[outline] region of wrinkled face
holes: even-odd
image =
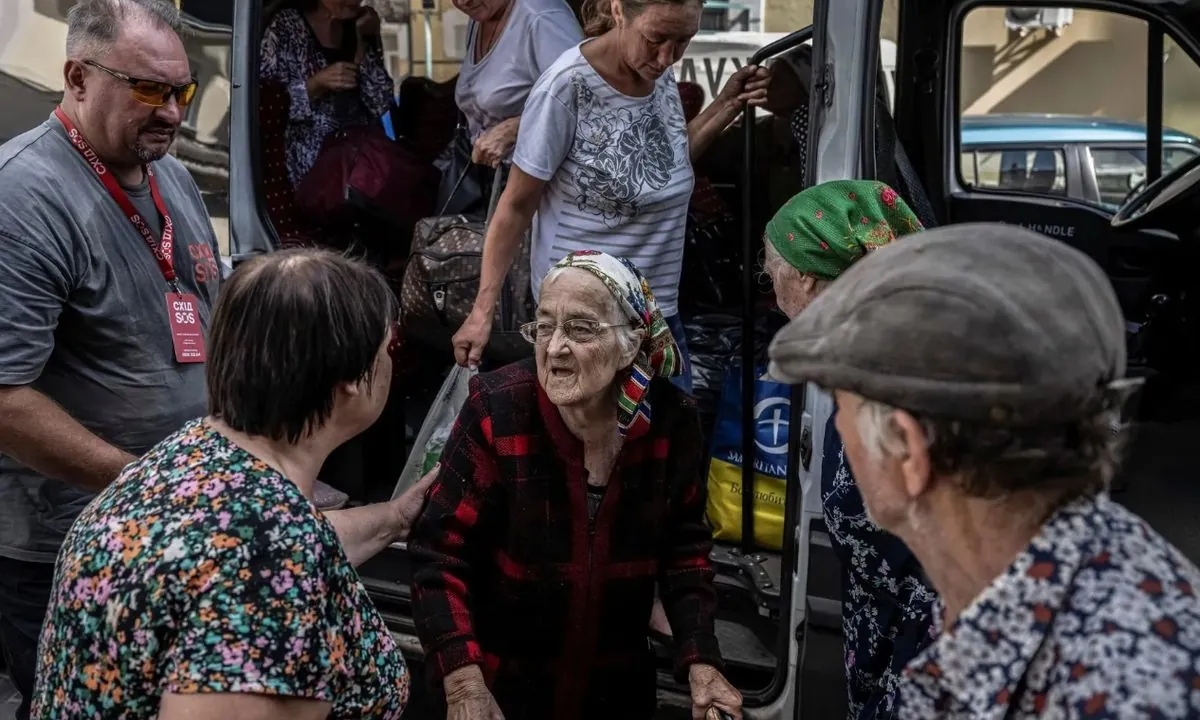
[[[769,250],[767,254],[766,271],[770,277],[775,291],[777,303],[780,309],[789,319],[795,317],[808,306],[824,287],[824,283],[810,276],[803,275]]]
[[[124,28],[111,49],[97,57],[72,58],[67,67],[67,91],[77,102],[81,131],[104,160],[111,164],[134,165],[152,162],[161,158],[167,153],[184,118],[185,110],[173,96],[161,107],[152,107],[134,98],[130,84],[99,68],[75,61],[89,60],[132,78],[162,82],[175,86],[187,85],[193,77],[181,39],[169,29],[143,23]]]
[[[473,20],[477,22],[484,22],[498,18],[502,15],[513,0],[453,0],[454,6]]]
[[[363,4],[361,0],[321,0],[321,5],[334,19],[343,20],[356,18]]]
[[[903,538],[911,529],[915,497],[921,493],[928,478],[913,478],[913,471],[920,471],[928,457],[914,457],[924,452],[920,438],[907,445],[906,457],[891,455],[879,456],[871,451],[861,433],[859,417],[864,398],[852,392],[837,390],[834,395],[838,407],[836,427],[844,445],[847,460],[854,475],[856,484],[862,495],[869,518],[880,527]]]
[[[701,3],[691,0],[682,4],[660,3],[647,4],[638,14],[631,17],[625,15],[620,0],[613,0],[613,11],[619,36],[619,45],[623,61],[641,77],[652,82],[682,58],[690,42],[698,31],[701,12]]]
[[[623,353],[617,334],[625,328],[602,328],[590,342],[574,342],[560,326],[547,341],[541,340],[534,346],[539,379],[550,400],[557,406],[573,406],[590,404],[610,392],[617,374],[632,364],[633,356]],[[546,282],[541,289],[536,321],[560,325],[570,320],[582,319],[605,323],[622,323],[623,319],[614,317],[612,296],[600,280],[584,270],[568,269]]]

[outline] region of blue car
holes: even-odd
[[[966,187],[1013,190],[1073,199],[1115,210],[1144,179],[1146,172],[1146,130],[1144,125],[1086,116],[1031,114],[996,114],[983,116],[964,116],[961,122],[960,180]],[[1200,154],[1200,139],[1179,131],[1163,128],[1163,172],[1167,171]]]

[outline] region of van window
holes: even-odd
[[[1200,149],[1200,72],[1193,60],[1167,38],[1163,62],[1163,87],[1149,90],[1151,27],[1146,21],[1115,12],[1076,8],[1021,8],[986,6],[973,8],[964,18],[959,37],[958,107],[960,116],[960,158],[957,181],[962,188],[1013,190],[1073,200],[1113,211],[1146,176],[1148,106],[1162,96],[1164,172],[1190,156],[1192,143]]]
[[[963,185],[975,188],[1023,191],[1056,196],[1065,196],[1067,191],[1066,164],[1064,152],[1056,148],[1024,148],[1013,147],[992,149],[965,149],[961,154],[961,170]]]
[[[1142,146],[1113,147],[1093,146],[1088,149],[1101,203],[1118,208],[1130,193],[1146,180],[1146,148]],[[1200,147],[1165,145],[1163,151],[1163,172],[1167,172],[1200,153]]]

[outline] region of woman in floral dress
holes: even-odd
[[[930,640],[932,592],[918,562],[901,540],[877,527],[866,512],[832,417],[826,427],[822,481],[822,497],[826,526],[843,570],[842,597],[844,645],[850,719],[893,718],[897,687],[904,667]],[[869,252],[900,237],[922,230],[920,222],[894,190],[878,181],[838,181],[819,185],[799,193],[773,216],[766,229],[766,269],[772,278],[780,309],[791,318],[801,313],[818,293]]]
[[[396,501],[323,514],[311,502],[316,476],[329,452],[373,423],[387,398],[392,368],[386,348],[397,311],[387,283],[375,270],[335,254],[314,250],[287,250],[254,259],[241,266],[224,285],[210,327],[207,375],[210,416],[192,421],[131,465],[88,506],[69,532],[59,556],[54,589],[40,642],[33,718],[110,718],[175,720],[399,718],[409,695],[409,671],[353,567],[405,536],[420,508],[432,474]]]
[[[291,96],[286,141],[287,171],[293,187],[297,186],[312,167],[326,139],[340,128],[378,123],[394,102],[395,84],[386,69],[380,35],[381,20],[375,10],[362,4],[362,0],[293,0],[270,19],[261,44],[259,73],[261,81],[280,83]]]

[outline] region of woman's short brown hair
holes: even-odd
[[[209,331],[209,354],[206,371],[209,413],[240,432],[293,443],[329,419],[337,385],[370,379],[379,349],[395,324],[399,307],[382,273],[362,262],[329,251],[312,249],[288,249],[257,257],[243,263],[222,286]]]

